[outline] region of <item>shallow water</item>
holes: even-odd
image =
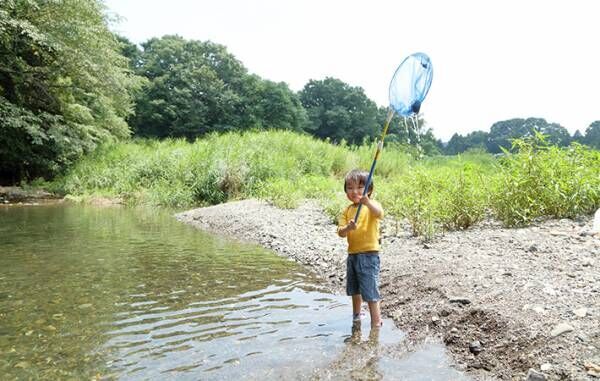
[[[414,353],[402,349],[403,335],[388,320],[377,338],[369,334],[367,319],[362,333],[351,338],[348,298],[329,294],[305,268],[260,247],[238,243],[205,233],[179,223],[167,211],[100,208],[56,204],[40,206],[9,206],[0,208],[0,370],[4,379],[121,379],[125,380],[160,379],[204,380],[239,379],[347,379],[351,377],[362,379],[455,380],[464,377],[448,366],[443,346],[432,344]]]

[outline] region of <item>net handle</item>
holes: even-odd
[[[369,173],[367,180],[365,184],[363,193],[363,197],[367,195],[369,187],[371,183],[372,177],[377,161],[382,150],[385,137],[386,137],[390,122],[394,114],[394,110],[390,107],[388,107],[388,112],[386,120],[382,134],[379,142],[378,142],[376,151]],[[355,223],[357,223],[362,207],[362,203],[359,203],[357,211],[354,220]]]

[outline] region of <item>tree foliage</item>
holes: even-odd
[[[131,123],[135,133],[141,136],[194,138],[213,131],[226,131],[253,128],[276,128],[301,130],[307,119],[298,98],[285,84],[266,81],[255,75],[249,75],[246,69],[224,46],[207,41],[186,40],[178,36],[165,36],[161,38],[154,38],[142,44],[142,52],[134,51],[126,43],[124,47],[138,74],[145,77],[148,81],[144,89],[137,98],[136,111]]]
[[[486,150],[486,146],[489,136],[488,132],[480,131],[474,131],[464,136],[460,135],[456,133],[453,135],[447,144],[444,151],[447,154],[453,155],[461,153],[471,149],[475,149]]]
[[[584,144],[597,149],[600,149],[600,120],[592,123],[590,125],[586,130],[585,135],[583,139]]]
[[[32,0],[7,0],[0,3],[0,179],[11,180],[36,176],[46,176],[54,174],[83,153],[90,151],[100,142],[128,136],[129,130],[124,118],[130,113],[132,106],[130,91],[140,83],[127,69],[127,60],[118,52],[118,42],[110,31],[102,3],[97,0],[36,1]]]
[[[373,139],[382,128],[377,119],[378,114],[377,105],[365,95],[363,89],[359,87],[353,87],[338,79],[328,77],[323,80],[310,80],[300,92],[300,99],[307,112],[310,123],[308,127],[308,132],[322,139],[329,138],[336,143],[344,140],[352,144],[359,144],[365,139]]]
[[[547,136],[547,142],[558,146],[565,146],[569,145],[571,140],[568,131],[563,127],[555,123],[548,123],[544,118],[528,118],[526,119],[516,118],[508,120],[497,122],[491,127],[488,139],[487,146],[488,151],[494,153],[498,153],[502,152],[502,148],[510,149],[513,139],[533,137],[536,131]]]

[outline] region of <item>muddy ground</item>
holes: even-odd
[[[457,368],[466,372],[476,380],[600,380],[600,237],[590,235],[592,221],[590,217],[577,220],[551,220],[539,222],[527,228],[505,229],[491,219],[464,231],[445,233],[426,243],[411,236],[409,227],[386,218],[382,225],[383,239],[381,285],[383,314],[393,319],[399,328],[406,332],[411,342],[418,343],[428,337],[438,337],[447,345]],[[263,201],[244,200],[177,214],[179,220],[209,231],[260,244],[311,268],[337,293],[344,293],[346,242],[337,236],[335,226],[316,203],[308,201],[295,210],[281,210]]]

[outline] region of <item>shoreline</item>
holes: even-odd
[[[383,315],[393,319],[396,325],[407,333],[408,340],[419,342],[430,336],[438,337],[444,342],[458,369],[465,372],[475,379],[524,380],[600,380],[600,239],[585,233],[591,225],[591,216],[575,220],[547,220],[525,228],[507,229],[490,220],[466,230],[443,234],[426,243],[411,236],[406,225],[396,232],[396,222],[385,218],[382,225],[381,287]],[[223,234],[238,240],[256,243],[311,268],[333,292],[343,294],[345,277],[346,241],[336,235],[336,227],[323,212],[316,202],[306,201],[296,209],[279,209],[263,201],[243,200],[177,213],[177,220],[217,234]]]

